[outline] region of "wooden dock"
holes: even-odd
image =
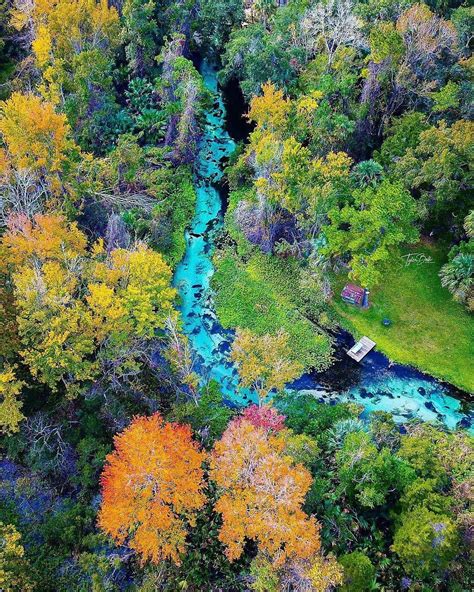
[[[347,353],[350,357],[356,361],[359,362],[375,347],[376,343],[364,335]]]

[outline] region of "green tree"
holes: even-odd
[[[446,214],[454,212],[458,215],[467,215],[466,210],[470,202],[470,188],[473,182],[474,168],[474,122],[463,120],[458,120],[449,127],[443,119],[436,127],[432,127],[421,132],[417,145],[413,148],[409,148],[405,154],[394,167],[394,174],[409,187],[421,193],[424,210],[424,217],[431,220],[438,218],[446,218]]]
[[[375,580],[375,568],[367,555],[358,551],[341,556],[338,560],[344,570],[344,581],[342,587],[340,588],[341,592],[367,592],[373,589],[373,585]]]
[[[401,523],[395,533],[392,549],[397,554],[408,573],[416,577],[429,578],[445,569],[458,552],[459,546],[459,539],[456,524],[449,516],[435,513],[423,506],[419,506],[401,516]]]
[[[385,180],[375,188],[371,187],[361,190],[355,190],[353,194],[353,204],[348,204],[339,209],[334,209],[329,212],[330,223],[323,230],[328,242],[324,250],[327,255],[346,258],[349,262],[351,276],[365,286],[372,286],[381,281],[384,267],[388,265],[396,252],[397,247],[403,244],[415,242],[419,236],[415,224],[417,213],[416,204],[410,193],[400,184]]]
[[[383,505],[387,502],[389,496],[397,492],[400,493],[414,477],[414,471],[402,460],[393,455],[386,447],[379,451],[366,432],[355,432],[347,435],[342,448],[336,455],[336,460],[338,468],[338,474],[342,489],[355,501],[362,507],[371,508]]]
[[[196,402],[188,402],[175,405],[172,410],[170,416],[171,420],[191,425],[195,434],[199,436],[201,440],[207,444],[212,443],[221,436],[234,412],[228,407],[223,404],[223,397],[219,385],[216,381],[210,381],[201,391],[201,395]]]
[[[244,17],[243,3],[242,0],[201,0],[200,5],[199,15],[195,26],[196,30],[195,36],[198,36],[199,44],[210,48],[214,51],[221,51],[225,45],[232,30],[238,28]]]
[[[394,65],[398,64],[405,52],[403,38],[396,29],[392,22],[377,22],[371,29],[369,37],[371,50],[370,57],[374,63],[380,63],[387,59]]]
[[[412,511],[417,507],[425,507],[432,512],[442,514],[449,514],[452,509],[453,499],[440,493],[441,488],[439,479],[434,478],[428,479],[419,478],[408,485],[400,499],[400,506],[404,512]]]
[[[175,33],[165,44],[158,58],[158,62],[161,66],[161,75],[156,81],[156,89],[160,97],[162,107],[168,113],[168,120],[165,141],[166,145],[172,150],[171,157],[174,162],[179,164],[192,162],[196,153],[202,110],[205,103],[209,96],[202,79],[191,61],[184,57],[186,42],[185,36]]]
[[[439,274],[441,279],[441,284],[449,290],[453,296],[455,300],[464,304],[472,311],[474,308],[474,210],[465,218],[464,227],[468,240],[462,242],[451,249],[448,257],[448,261],[441,269]]]
[[[150,74],[156,66],[154,60],[158,52],[158,40],[157,36],[159,29],[157,25],[159,3],[155,0],[125,0],[123,4],[122,13],[122,37],[124,42],[126,55],[128,62],[129,69],[134,76],[143,76],[145,73]]]
[[[390,171],[392,170],[400,158],[404,156],[408,149],[414,149],[418,144],[421,133],[429,127],[424,114],[419,112],[408,112],[403,115],[393,119],[387,130],[387,136],[384,141],[379,152],[374,153],[374,158]]]
[[[443,266],[440,272],[441,284],[449,290],[453,295],[456,301],[467,304],[472,309],[474,298],[474,248],[471,253],[465,253],[461,252],[452,257],[450,261]]]

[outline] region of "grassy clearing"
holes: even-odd
[[[225,328],[247,328],[259,334],[269,333],[273,334],[283,327],[289,335],[290,343],[295,358],[306,367],[326,368],[329,364],[331,348],[328,336],[317,327],[305,316],[304,311],[297,301],[299,292],[298,268],[290,262],[278,260],[255,252],[245,264],[228,252],[220,252],[215,258],[216,272],[213,278],[213,286],[216,291],[216,311],[220,321]]]
[[[426,254],[433,262],[416,264],[406,266],[403,260],[386,275],[381,285],[370,294],[371,307],[367,310],[360,310],[343,302],[339,294],[348,277],[338,276],[333,306],[348,329],[357,335],[366,335],[376,341],[378,349],[394,361],[411,365],[470,392],[474,392],[473,356],[474,352],[474,317],[453,300],[449,292],[441,287],[438,272],[445,259],[445,251],[438,246],[422,244],[405,252]],[[383,317],[393,321],[389,328],[382,325]]]

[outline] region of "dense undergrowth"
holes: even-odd
[[[471,389],[469,361],[473,303],[472,126],[472,9],[461,1],[363,0],[183,0],[14,0],[0,3],[0,589],[10,592],[158,592],[304,592],[357,591],[466,592],[472,588],[472,438],[464,431],[410,421],[400,428],[387,413],[360,419],[362,409],[352,404],[320,405],[313,397],[282,393],[283,386],[308,369],[327,369],[332,363],[332,335],[341,321],[357,333],[370,334],[389,356]],[[185,253],[185,232],[195,208],[194,172],[206,113],[213,101],[197,68],[202,57],[219,64],[221,84],[240,89],[248,104],[247,137],[228,163],[229,207],[213,253],[215,302],[219,321],[235,335],[228,355],[238,366],[240,384],[259,393],[260,405],[238,410],[224,405],[219,383],[206,380],[183,332],[172,272]],[[347,278],[371,289],[372,308],[364,312],[341,304],[338,295]],[[434,262],[404,267],[399,257],[426,234],[434,244],[418,248]]]

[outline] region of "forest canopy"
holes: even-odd
[[[0,589],[6,592],[373,592],[467,592],[472,589],[473,509],[472,338],[474,334],[473,91],[474,8],[464,0],[2,0],[0,10]],[[375,338],[377,350],[359,364],[345,355],[363,334]],[[361,295],[360,301],[343,299],[345,291]]]

